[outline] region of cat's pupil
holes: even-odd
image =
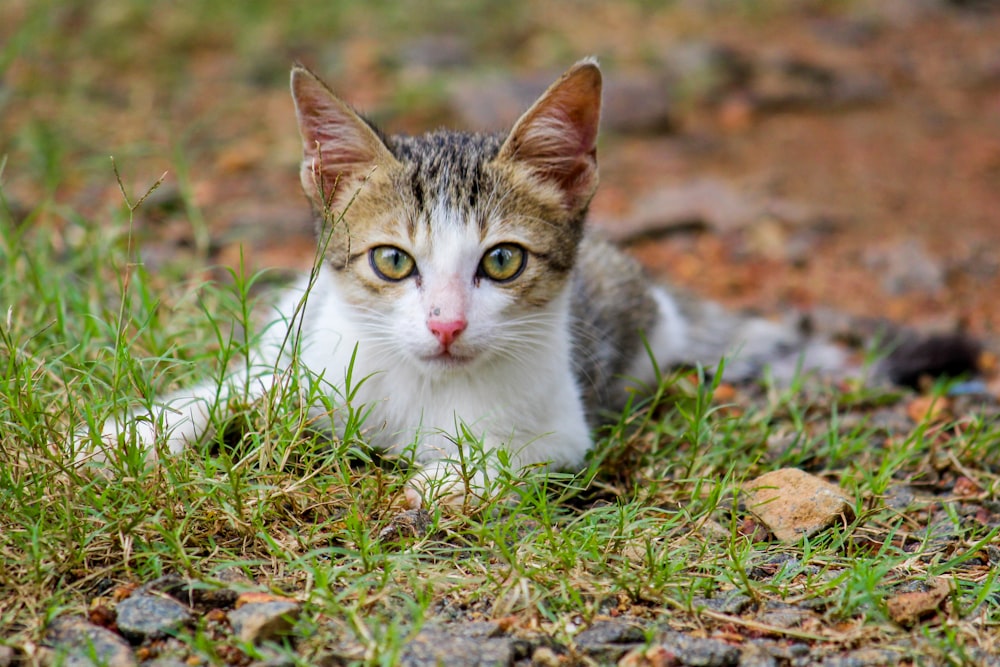
[[[481,262],[478,275],[487,277],[496,282],[506,282],[512,280],[518,276],[524,267],[526,259],[526,251],[521,247],[514,244],[501,244],[488,251],[484,256]]]
[[[404,251],[392,246],[381,246],[372,249],[369,254],[370,264],[375,273],[382,279],[392,281],[398,281],[410,276],[415,272],[416,266],[414,259]]]

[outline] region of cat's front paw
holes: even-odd
[[[409,482],[405,491],[405,496],[408,506],[412,509],[420,509],[437,505],[457,509],[478,506],[491,495],[487,477],[481,470],[465,474],[455,466],[442,462],[429,465],[420,469]]]

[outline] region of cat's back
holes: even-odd
[[[659,316],[657,304],[650,290],[648,279],[638,262],[610,243],[588,233],[583,238],[573,276],[571,304],[574,368],[590,420],[594,422],[600,409],[618,407],[623,399],[624,378],[643,348],[641,332],[653,330]]]

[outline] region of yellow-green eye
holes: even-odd
[[[515,244],[505,243],[496,246],[487,251],[481,261],[479,271],[481,276],[485,276],[496,282],[504,282],[512,280],[520,274],[526,264],[527,254],[523,248]]]
[[[380,278],[390,281],[400,281],[410,276],[416,268],[416,264],[413,258],[407,253],[393,246],[379,246],[372,249],[369,254],[370,263],[374,271]]]

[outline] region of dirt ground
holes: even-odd
[[[750,250],[740,254],[724,239],[698,239],[692,245],[645,247],[640,255],[652,266],[666,266],[674,278],[736,305],[789,304],[810,307],[822,304],[857,315],[880,316],[931,326],[967,326],[980,335],[992,334],[1000,324],[996,302],[1000,232],[1000,52],[995,38],[999,15],[951,12],[882,28],[846,44],[834,35],[845,27],[817,21],[773,25],[763,34],[725,34],[726,43],[748,52],[760,51],[760,44],[811,63],[836,63],[832,66],[876,76],[884,83],[883,98],[851,108],[809,108],[801,104],[767,111],[737,98],[724,99],[708,113],[692,113],[688,133],[713,137],[712,149],[683,161],[682,175],[715,174],[775,196],[809,204],[833,217],[832,229],[797,261],[789,261],[788,238],[753,240],[754,230],[748,230]],[[638,151],[634,172],[659,173],[647,165]],[[704,269],[724,261],[725,271]]]

